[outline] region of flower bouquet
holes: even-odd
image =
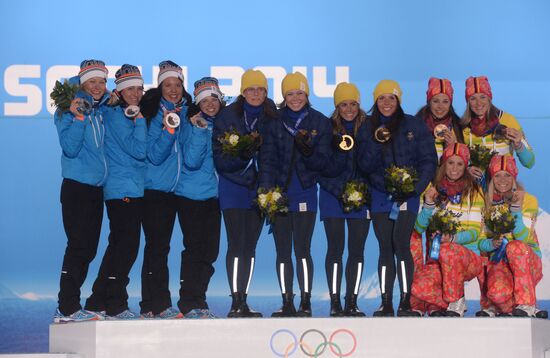
[[[345,213],[349,213],[352,211],[358,211],[367,203],[368,197],[367,184],[363,182],[356,180],[353,180],[346,182],[343,192],[340,198],[343,206],[343,210]]]
[[[442,235],[446,234],[451,235],[455,235],[460,230],[461,224],[458,219],[461,215],[460,213],[456,214],[449,210],[443,209],[445,210],[439,210],[434,213],[430,219],[428,226],[427,231],[431,233],[435,233],[435,236],[433,237],[430,251],[430,258],[438,261]]]
[[[228,132],[226,132],[220,137],[218,139],[222,146],[222,152],[235,157],[239,156],[242,151],[247,148],[253,143],[255,139],[252,134],[242,135],[234,129],[232,129]]]
[[[515,228],[515,219],[510,210],[508,205],[494,205],[484,212],[483,218],[487,236],[494,240],[499,239],[506,234],[513,232]],[[500,246],[492,256],[491,261],[496,262],[500,262],[505,255],[505,250],[508,240],[504,238]]]
[[[469,147],[470,151],[470,162],[471,166],[477,167],[485,172],[487,169],[493,156],[496,152],[492,151],[488,148],[480,144],[476,144],[476,145]]]
[[[267,216],[270,221],[273,221],[275,214],[280,213],[288,213],[288,199],[280,187],[276,187],[268,190],[263,188],[258,189],[258,194],[256,202],[262,214]]]
[[[418,176],[416,171],[414,168],[406,167],[400,167],[393,165],[386,169],[385,178],[385,183],[386,189],[392,196],[396,197],[400,197],[405,196],[414,192],[415,190],[415,185],[418,180]]]
[[[53,105],[61,112],[65,112],[69,110],[72,100],[74,99],[79,88],[79,84],[70,84],[68,80],[64,80],[63,83],[57,80],[49,97],[54,101]]]

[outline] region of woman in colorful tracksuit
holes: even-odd
[[[313,262],[311,257],[310,246],[316,218],[317,202],[317,172],[325,167],[330,158],[331,127],[330,122],[325,116],[311,107],[308,100],[309,90],[307,80],[303,74],[296,72],[285,76],[282,82],[282,90],[284,101],[279,111],[281,119],[267,121],[264,143],[261,147],[260,162],[259,187],[268,190],[280,186],[289,199],[288,214],[277,214],[272,223],[273,232],[277,253],[276,268],[283,300],[282,309],[273,313],[271,317],[311,317],[311,293],[313,274]],[[292,249],[293,245],[297,263],[297,273],[301,294],[301,301],[298,313],[294,307]]]
[[[379,244],[380,252],[378,264],[378,272],[382,297],[382,303],[378,310],[374,312],[374,316],[394,316],[394,311],[392,301],[393,289],[396,273],[396,257],[401,294],[397,316],[417,315],[410,308],[410,288],[412,283],[414,266],[410,249],[410,239],[419,206],[419,197],[433,177],[437,163],[437,159],[433,138],[422,120],[404,113],[400,104],[402,92],[397,82],[390,80],[382,80],[377,85],[373,93],[375,103],[371,109],[372,117],[358,133],[358,167],[368,175],[372,197],[371,214],[374,230]],[[414,192],[406,196],[393,197],[387,192],[385,182],[385,171],[393,165],[400,167],[413,167],[419,175]],[[384,130],[392,134],[387,141],[383,142],[383,138],[375,139],[378,132]]]
[[[355,138],[359,129],[367,121],[367,115],[360,107],[360,92],[354,84],[342,82],[336,88],[334,94],[335,111],[332,115],[333,148],[336,153],[344,151],[344,159],[333,158],[332,165],[342,160],[344,164],[338,171],[338,177],[327,177],[322,175],[319,179],[320,188],[319,201],[320,217],[324,224],[328,247],[325,262],[325,267],[331,302],[330,316],[337,317],[347,316],[356,317],[366,316],[357,306],[357,300],[364,261],[364,247],[369,231],[370,217],[367,205],[363,205],[360,209],[349,212],[345,212],[340,198],[344,191],[347,182],[351,181],[366,182],[365,178],[357,167],[357,150],[355,146],[349,149],[340,147],[345,134]],[[345,269],[346,285],[345,306],[343,311],[340,299],[340,293],[343,269],[342,259],[345,243],[345,224],[348,228],[348,256]]]
[[[104,139],[105,131],[103,121],[105,106],[109,96],[106,92],[106,82],[108,71],[103,61],[93,60],[86,60],[81,63],[78,77],[73,77],[70,82],[81,86],[70,106],[70,111],[64,112],[56,111],[54,118],[62,151],[61,162],[63,181],[61,188],[61,199],[63,223],[67,239],[67,245],[63,260],[58,298],[58,307],[54,316],[54,322],[97,320],[104,317],[93,312],[82,310],[80,303],[80,289],[86,278],[89,265],[96,255],[103,216],[103,185],[107,177],[107,168],[104,147]],[[90,111],[83,111],[83,101],[87,101],[92,107]]]
[[[148,122],[147,151],[144,200],[143,227],[145,238],[144,262],[142,268],[142,300],[140,304],[142,317],[151,318],[179,318],[183,315],[172,307],[169,285],[169,276],[167,263],[171,238],[175,221],[177,207],[174,192],[177,186],[182,168],[182,155],[179,141],[180,127],[173,128],[167,121],[168,113],[175,113],[184,121],[187,116],[192,99],[183,86],[183,75],[181,67],[171,61],[164,61],[159,64],[158,87],[148,90],[143,97],[141,106],[142,112]]]
[[[445,149],[441,158],[441,163],[435,177],[434,184],[426,190],[422,209],[418,215],[414,229],[420,235],[425,232],[428,241],[427,252],[431,249],[431,240],[436,233],[426,231],[431,217],[440,210],[448,210],[458,218],[461,226],[457,234],[453,235],[446,234],[442,235],[439,256],[438,260],[429,259],[421,270],[415,275],[412,287],[412,294],[419,300],[425,302],[429,316],[445,316],[454,317],[463,316],[466,309],[464,294],[464,283],[476,277],[481,273],[483,265],[479,255],[478,244],[481,226],[481,213],[484,203],[480,187],[466,169],[471,155],[466,144],[456,143]]]
[[[175,190],[178,217],[183,236],[183,250],[181,254],[180,285],[178,307],[185,318],[211,318],[215,316],[210,312],[206,299],[206,294],[211,277],[214,272],[213,264],[217,258],[219,251],[221,216],[218,197],[218,179],[214,167],[212,148],[212,130],[216,117],[222,106],[223,96],[219,88],[217,79],[210,77],[205,77],[195,82],[194,87],[195,104],[199,106],[200,112],[188,120],[182,121],[180,132],[180,151],[183,158],[180,178]]]
[[[92,294],[86,302],[86,309],[93,311],[105,311],[108,319],[136,319],[140,316],[128,309],[128,295],[126,289],[129,282],[128,275],[138,253],[140,240],[144,187],[147,129],[145,118],[139,112],[134,115],[126,116],[125,111],[129,105],[138,106],[143,95],[143,80],[137,66],[125,64],[116,73],[115,78],[116,89],[113,103],[105,113],[105,149],[109,173],[104,188],[104,195],[110,227],[109,242],[96,279],[92,288]]]
[[[490,304],[475,315],[494,317],[497,313],[519,316],[545,318],[549,317],[547,312],[536,309],[536,292],[535,288],[542,278],[542,270],[541,253],[535,229],[535,225],[538,212],[538,202],[534,196],[524,191],[522,187],[516,182],[518,171],[515,161],[513,157],[496,155],[492,159],[488,169],[491,178],[486,195],[487,203],[487,208],[500,205],[508,206],[514,218],[515,226],[512,232],[506,235],[507,244],[503,243],[503,238],[491,237],[489,230],[485,227],[479,245],[480,251],[489,253],[491,259],[487,265],[485,292]],[[504,258],[497,262],[492,259],[503,244],[505,253]]]
[[[512,155],[515,150],[521,164],[527,168],[532,168],[535,162],[535,156],[533,151],[526,139],[521,127],[515,118],[511,115],[499,109],[492,104],[492,92],[488,79],[484,76],[478,77],[469,77],[466,81],[466,101],[468,105],[462,119],[464,142],[471,147],[477,144],[482,145],[501,155]],[[469,170],[473,176],[480,180],[483,178],[485,173],[479,168],[470,166]]]
[[[460,117],[456,114],[452,104],[454,91],[451,82],[447,79],[443,79],[433,77],[429,79],[427,92],[427,103],[418,111],[417,116],[423,119],[434,138],[435,146],[437,154],[439,160],[445,148],[457,142],[464,143],[462,128],[460,125]],[[422,241],[422,235],[413,230],[410,243],[414,264],[414,272],[415,274],[424,266],[424,255]],[[422,311],[421,307],[421,303],[415,301],[415,297],[411,297],[411,305],[416,310]]]
[[[232,298],[232,305],[227,316],[231,318],[246,317],[262,317],[261,313],[251,310],[247,303],[247,296],[254,268],[256,246],[262,229],[263,219],[258,209],[254,203],[256,196],[258,171],[257,167],[259,150],[264,136],[265,121],[276,120],[278,116],[274,103],[267,96],[268,87],[266,76],[259,70],[246,70],[241,79],[241,94],[234,103],[222,110],[214,123],[213,134],[213,143],[214,161],[219,177],[219,199],[225,225],[228,243],[226,258],[226,267],[228,280]],[[223,152],[219,138],[234,131],[240,136],[256,133],[255,140],[237,156]]]

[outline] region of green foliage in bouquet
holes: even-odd
[[[487,236],[490,237],[498,238],[505,234],[513,232],[515,228],[515,219],[510,210],[508,205],[496,205],[490,207],[490,209],[485,211],[483,217],[485,226],[487,230]]]
[[[242,135],[233,128],[228,132],[226,132],[220,137],[218,139],[222,146],[222,152],[231,156],[237,157],[244,149],[249,147],[254,141],[254,137],[250,134]]]
[[[267,216],[270,221],[273,221],[275,214],[280,213],[288,213],[288,199],[287,197],[280,187],[276,187],[268,190],[263,188],[258,189],[258,193],[256,203],[263,215]]]
[[[354,211],[358,211],[369,201],[368,195],[367,184],[358,180],[352,180],[347,182],[346,183],[343,192],[340,198],[343,206],[343,212],[348,213]]]
[[[482,171],[486,171],[488,167],[493,156],[497,152],[492,151],[488,148],[480,144],[476,144],[476,145],[469,147],[470,151],[470,164],[481,169]]]
[[[385,183],[386,189],[389,193],[394,194],[406,194],[411,193],[415,191],[415,185],[418,181],[418,174],[414,168],[406,167],[400,167],[393,165],[386,169],[385,176]]]
[[[461,224],[458,218],[462,215],[459,213],[456,214],[451,211],[445,209],[443,210],[438,210],[434,213],[430,219],[428,226],[428,232],[434,233],[437,232],[441,233],[443,235],[445,234],[454,235],[460,230]]]
[[[71,103],[79,89],[79,85],[75,84],[69,84],[68,80],[64,80],[63,83],[57,80],[49,97],[54,101],[54,105],[58,111],[65,112],[69,110]]]

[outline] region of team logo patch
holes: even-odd
[[[411,131],[410,130],[407,134],[407,138],[410,142],[411,141],[414,139],[414,133]]]

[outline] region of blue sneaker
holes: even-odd
[[[166,319],[179,319],[184,317],[184,315],[178,310],[172,307],[169,307],[157,315],[156,314],[155,318]]]
[[[192,309],[192,310],[185,314],[183,318],[190,319],[204,319],[217,318],[216,316],[207,309]]]
[[[70,315],[64,316],[57,307],[54,317],[54,323],[80,322],[89,321],[97,321],[101,319],[98,315],[93,312],[88,311],[81,309],[75,312]]]
[[[107,316],[107,320],[131,320],[140,319],[140,315],[137,314],[127,309],[122,312],[116,315],[112,316]]]
[[[155,316],[152,311],[148,311],[150,312],[142,313],[140,317],[142,319],[154,319],[155,317]]]

